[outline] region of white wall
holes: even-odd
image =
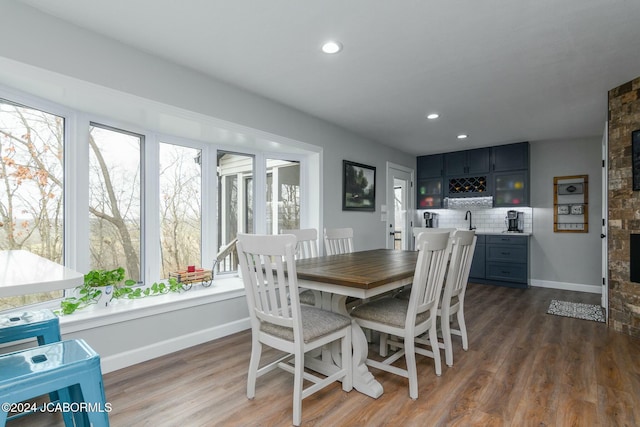
[[[141,110],[129,104],[132,95],[156,102],[160,111],[166,104],[222,121],[252,129],[251,134],[272,134],[319,148],[322,181],[319,186],[322,192],[319,223],[327,227],[354,227],[356,249],[383,248],[386,242],[385,223],[380,221],[380,205],[385,204],[385,165],[387,161],[413,168],[416,157],[365,139],[338,127],[291,108],[218,81],[188,69],[63,22],[16,2],[0,2],[0,16],[4,17],[0,31],[0,84],[88,112],[139,125],[157,126],[158,130],[176,129],[188,133],[182,136],[219,143],[242,144],[242,139],[225,141],[225,133],[212,133],[199,123],[164,116],[160,113]],[[116,366],[129,356],[133,364],[145,357],[165,353],[173,345],[175,349],[209,339],[227,322],[240,322],[248,316],[243,296],[230,300],[187,310],[175,311],[93,328],[63,333],[65,338],[83,338],[96,347],[103,359],[117,360]],[[376,213],[343,212],[341,208],[342,166],[343,158],[377,167],[376,186]],[[89,87],[104,94],[100,101],[88,99],[84,89]]]
[[[532,286],[545,286],[557,283],[592,286],[596,292],[601,288],[601,245],[600,232],[602,202],[601,163],[601,137],[596,138],[562,141],[542,141],[531,143],[530,150],[531,202],[534,209],[533,220],[534,235],[531,240],[530,269]],[[589,233],[558,233],[553,231],[553,179],[557,176],[585,175],[589,176]]]

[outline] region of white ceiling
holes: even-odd
[[[640,75],[640,0],[453,0],[436,2],[428,0],[183,0],[20,0],[47,13],[303,111],[372,139],[417,155],[514,142],[601,136],[607,115],[607,91]],[[345,46],[341,53],[331,56],[319,52],[322,41],[335,38]],[[442,118],[427,122],[426,113],[439,112]],[[455,139],[460,132],[470,134],[465,142]]]

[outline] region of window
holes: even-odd
[[[63,117],[0,99],[0,196],[0,250],[11,250],[20,249],[29,251],[58,263],[63,263],[64,209],[64,181],[65,121]],[[7,309],[61,297],[62,291],[49,292],[0,299],[0,310]]]
[[[89,209],[90,215],[89,232],[90,269],[113,269],[121,266],[125,268],[125,277],[141,282],[141,208],[142,204],[141,183],[141,152],[144,140],[143,136],[99,125],[92,124],[90,128],[89,141],[90,148],[89,165]]]
[[[300,229],[300,167],[299,162],[286,161],[282,160],[267,159],[267,233],[272,234],[279,234],[281,229]]]
[[[160,196],[161,270],[161,278],[168,278],[170,272],[183,268],[189,265],[201,265],[201,190],[202,186],[201,167],[202,161],[201,150],[172,144],[160,143],[159,149],[160,167],[159,174]]]
[[[254,160],[253,156],[224,152],[219,152],[217,168],[218,174],[218,237],[219,259],[218,271],[222,272],[229,271],[237,271],[237,258],[235,254],[235,239],[238,233],[244,233],[253,231],[253,224],[249,229],[247,220],[253,217],[253,202],[252,179],[254,167]]]
[[[300,228],[300,170],[307,158],[297,153],[283,155],[293,157],[295,161],[278,159],[278,153],[269,156],[255,149],[248,153],[221,151],[213,144],[206,141],[188,140],[175,135],[159,135],[122,124],[82,120],[86,116],[26,95],[17,95],[18,99],[8,100],[5,92],[0,86],[0,250],[24,249],[84,273],[92,269],[110,269],[124,267],[126,278],[147,284],[166,279],[171,271],[195,264],[208,269],[219,258],[217,273],[237,271],[236,237],[238,233],[277,233],[284,228]],[[64,292],[57,292],[0,299],[0,311],[61,298]],[[302,221],[314,225],[316,217]]]

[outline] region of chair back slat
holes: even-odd
[[[412,328],[417,315],[425,312],[428,310],[436,310],[439,302],[441,292],[447,265],[451,251],[452,244],[449,232],[443,232],[437,233],[422,233],[418,235],[417,242],[417,247],[419,252],[409,302],[406,328]]]
[[[353,228],[337,228],[331,229],[327,228],[324,235],[325,245],[325,249],[328,255],[334,255],[354,252],[353,235]]]
[[[297,239],[296,254],[296,259],[305,259],[318,257],[318,233],[316,229],[312,228],[308,229],[283,229],[280,234],[291,234],[295,235]]]
[[[444,298],[450,299],[459,295],[463,292],[466,287],[477,240],[477,236],[475,235],[475,231],[463,230],[457,230],[453,237],[454,243],[452,251],[451,260],[447,275]]]
[[[299,326],[300,310],[294,252],[296,245],[296,237],[292,235],[258,235],[238,234],[238,253],[243,281],[245,286],[252,324],[259,329],[259,322],[267,322],[277,325],[293,328],[294,335],[302,335]]]

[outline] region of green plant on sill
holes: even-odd
[[[76,288],[78,291],[79,297],[67,297],[61,301],[61,309],[56,313],[64,315],[72,314],[76,311],[97,303],[105,287],[109,286],[113,286],[112,300],[122,298],[135,299],[166,294],[170,292],[181,292],[183,289],[182,285],[174,278],[170,278],[167,284],[163,283],[154,283],[150,286],[146,288],[141,287],[133,280],[129,279],[125,280],[125,273],[124,268],[120,267],[112,270],[104,270],[98,269],[89,271],[84,277],[84,283]]]

